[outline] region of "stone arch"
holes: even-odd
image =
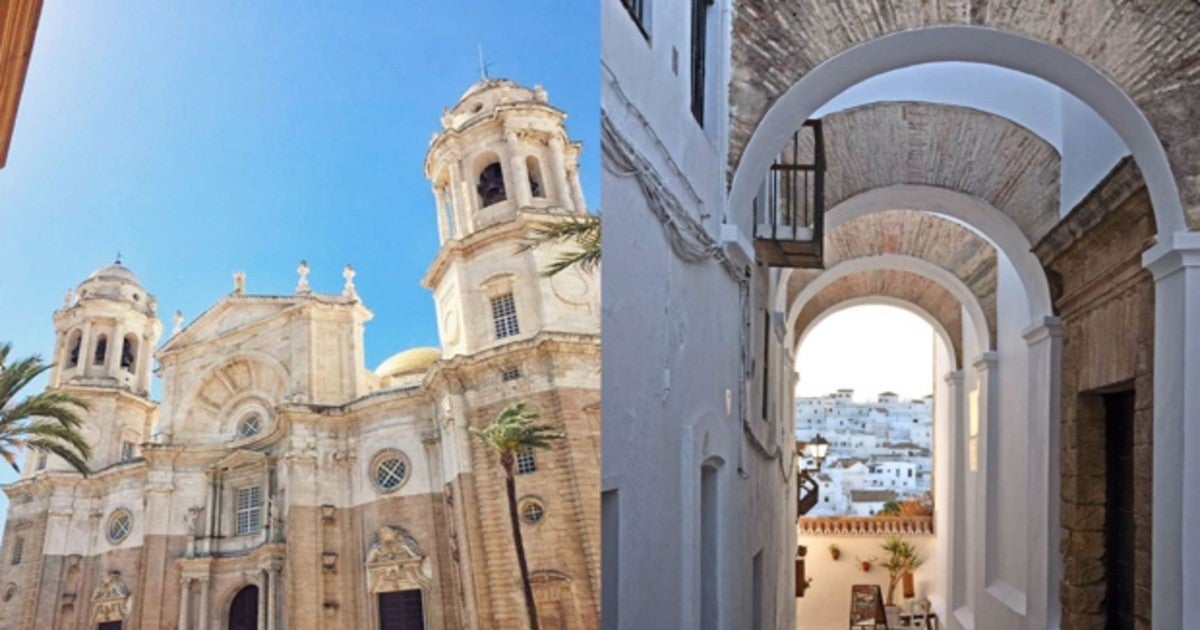
[[[885,210],[857,216],[841,222],[828,231],[825,238],[825,263],[832,267],[846,260],[890,254],[900,254],[925,260],[950,272],[966,286],[981,304],[990,330],[996,331],[997,283],[997,252],[990,243],[960,224],[932,214],[910,210]],[[785,288],[790,326],[797,314],[792,307],[799,292],[821,272],[809,270],[797,270],[785,275]]]
[[[878,269],[845,276],[825,287],[800,309],[793,330],[797,355],[808,333],[826,318],[845,309],[868,304],[881,304],[898,307],[917,315],[931,326],[950,350],[957,370],[963,365],[962,346],[962,306],[955,297],[935,281],[912,272]]]
[[[477,196],[478,206],[481,210],[497,203],[507,200],[512,191],[508,191],[507,177],[502,161],[496,153],[488,151],[476,156],[472,170],[474,187]]]
[[[849,9],[846,2],[804,3],[789,11],[775,11],[767,0],[739,1],[732,28],[742,36],[735,39],[732,52],[731,109],[729,162],[734,171],[728,206],[734,210],[749,208],[768,166],[796,126],[839,92],[868,78],[898,68],[938,61],[965,61],[1000,66],[1042,78],[1077,97],[1096,111],[1126,143],[1146,177],[1160,234],[1179,232],[1200,224],[1200,171],[1193,111],[1179,103],[1200,101],[1200,77],[1186,76],[1179,69],[1200,65],[1200,11],[1181,5],[1116,5],[1098,0],[1077,0],[1072,7],[1031,8],[1021,4],[986,3],[969,9],[957,3],[906,4],[889,11]],[[1180,190],[1187,194],[1191,215],[1185,218]],[[1101,16],[1105,19],[1066,19],[1070,15]],[[1095,46],[1100,39],[1125,45]]]
[[[183,424],[175,427],[175,435],[186,434],[193,437],[217,440],[229,437],[225,433],[231,419],[226,416],[248,400],[255,407],[268,411],[284,400],[288,381],[288,371],[277,359],[263,353],[247,352],[231,358],[205,371],[187,392],[179,417],[183,419]]]
[[[246,630],[250,628],[257,628],[258,620],[260,613],[258,609],[261,603],[260,599],[260,585],[250,580],[245,580],[230,590],[226,597],[226,601],[224,606],[226,621],[225,627],[231,630]]]

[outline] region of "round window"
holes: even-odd
[[[539,523],[544,517],[545,513],[545,509],[539,500],[532,499],[527,499],[520,507],[521,520],[527,524],[533,525]]]
[[[127,538],[132,528],[132,517],[128,510],[121,508],[113,512],[110,516],[107,523],[107,538],[110,543],[117,544]]]
[[[407,479],[409,468],[407,458],[402,454],[396,451],[387,451],[376,456],[371,470],[372,480],[377,489],[383,492],[390,492],[400,487]]]
[[[263,427],[262,418],[256,414],[252,414],[241,420],[238,426],[238,435],[242,438],[248,438],[256,435],[260,433]]]

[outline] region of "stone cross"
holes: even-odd
[[[353,279],[355,277],[356,273],[352,265],[348,263],[344,268],[342,275],[345,281],[343,291],[343,295],[350,298],[357,297],[355,285]]]
[[[296,293],[307,293],[311,292],[307,277],[309,273],[309,267],[306,260],[302,260],[297,269],[299,277],[298,283],[296,289]]]
[[[176,310],[174,314],[172,319],[173,323],[173,327],[172,334],[178,334],[182,329],[183,316],[182,311]]]
[[[241,295],[245,293],[245,279],[246,275],[244,271],[239,270],[233,274],[234,284],[234,294]]]

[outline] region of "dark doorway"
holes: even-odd
[[[109,621],[99,623],[98,630],[122,630],[123,625],[123,621]]]
[[[228,630],[257,630],[259,591],[258,587],[251,585],[240,590],[234,598],[230,606]]]
[[[1133,506],[1133,447],[1134,395],[1133,390],[1104,394],[1106,455],[1105,550],[1105,570],[1106,580],[1105,609],[1106,613],[1105,628],[1109,630],[1134,629],[1134,536],[1135,520]]]
[[[421,590],[406,590],[402,591],[381,593],[378,596],[380,630],[424,630],[424,623]]]

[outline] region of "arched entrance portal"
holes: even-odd
[[[241,589],[232,600],[229,611],[228,624],[229,630],[258,630],[258,613],[259,591],[258,586],[250,585]]]

